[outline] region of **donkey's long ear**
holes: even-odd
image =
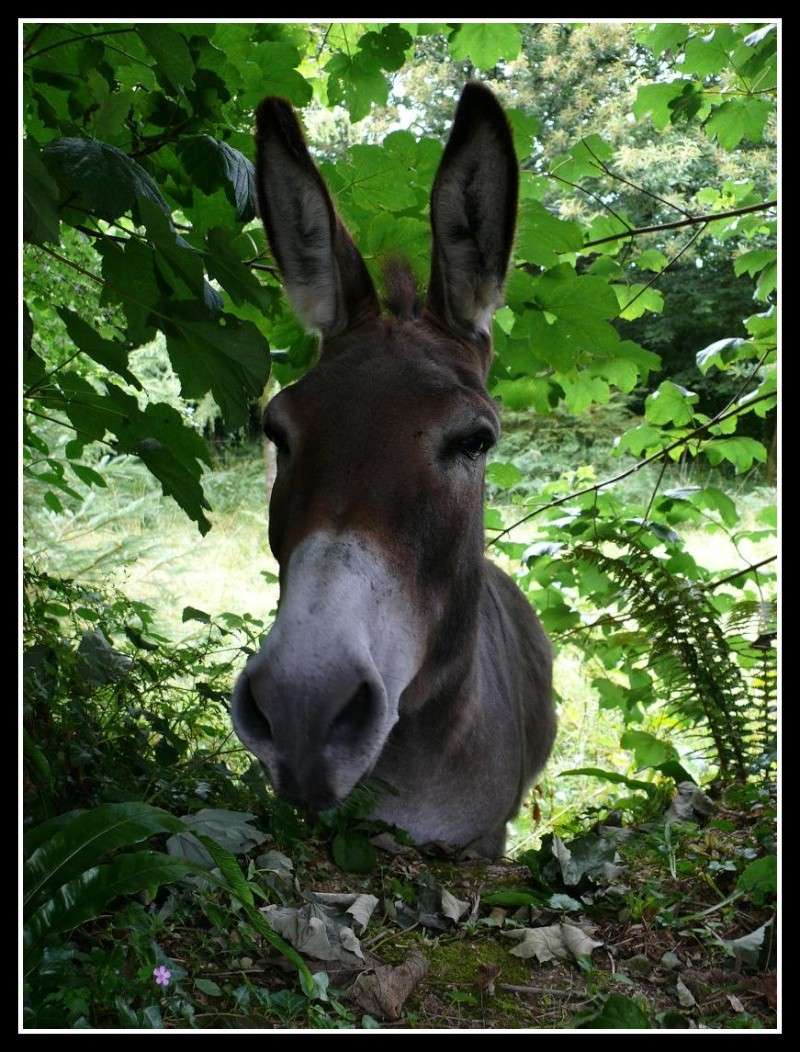
[[[329,194],[307,148],[301,128],[290,104],[282,99],[269,97],[263,100],[256,113],[256,181],[259,209],[270,245],[283,277],[288,296],[296,313],[306,326],[328,337],[341,333],[369,314],[379,312],[378,300],[364,261],[335,211]]]
[[[451,133],[434,184],[431,200],[431,219],[433,231],[433,258],[427,305],[429,311],[462,337],[484,340],[490,334],[492,314],[499,305],[513,242],[518,196],[518,164],[508,123],[502,108],[489,90],[476,81],[465,86],[458,104]]]

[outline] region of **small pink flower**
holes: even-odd
[[[165,987],[169,985],[172,973],[168,968],[162,965],[157,967],[153,970],[153,974],[156,984]]]

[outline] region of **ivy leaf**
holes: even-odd
[[[35,145],[30,139],[26,139],[23,146],[23,237],[25,241],[41,244],[47,242],[58,243],[60,239],[60,226],[58,212],[58,188],[47,170]]]
[[[470,59],[477,69],[486,70],[493,68],[501,59],[512,60],[519,55],[522,43],[519,29],[515,25],[498,23],[474,23],[461,25],[449,40],[449,50],[452,57],[457,60]]]

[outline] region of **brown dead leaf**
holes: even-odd
[[[478,977],[476,981],[476,985],[479,992],[485,992],[490,996],[494,996],[494,984],[501,972],[500,966],[494,964],[481,964],[478,969]]]
[[[395,1021],[399,1019],[405,1002],[428,972],[428,961],[418,950],[413,950],[404,963],[398,966],[382,965],[371,971],[360,974],[348,992],[348,997],[352,1000],[365,1012],[377,1018]]]

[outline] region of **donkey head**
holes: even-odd
[[[257,112],[257,183],[261,218],[293,308],[306,325],[322,334],[319,360],[303,379],[280,392],[266,408],[263,428],[277,448],[277,477],[270,501],[269,542],[280,567],[280,599],[276,621],[260,652],[249,661],[234,690],[232,709],[236,734],[261,761],[278,793],[321,810],[341,800],[375,765],[398,718],[409,717],[464,678],[471,654],[482,568],[484,455],[496,440],[500,423],[484,383],[491,358],[491,319],[499,300],[513,242],[519,171],[506,118],[491,92],[474,82],[464,88],[432,192],[433,264],[425,306],[418,304],[409,270],[397,267],[389,281],[389,315],[384,317],[367,267],[336,212],[289,103],[267,98]]]

